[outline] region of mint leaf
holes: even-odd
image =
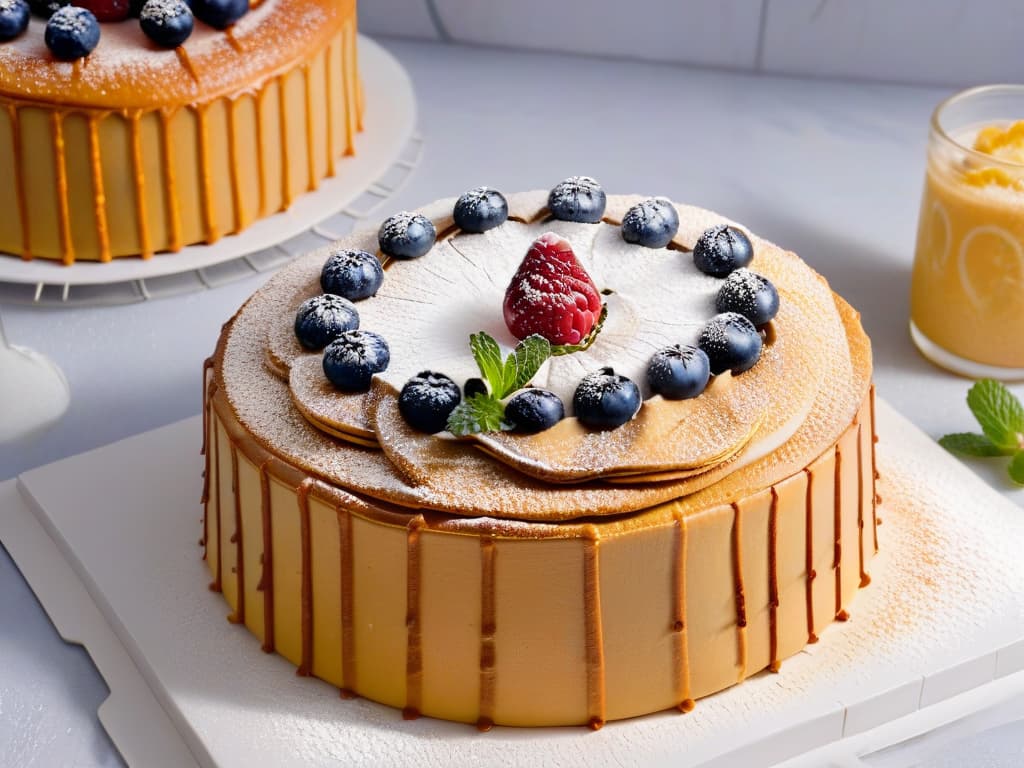
[[[1001,383],[985,378],[975,383],[968,392],[967,399],[968,406],[977,419],[984,433],[993,443],[1001,448],[1012,450],[1021,449],[1021,435],[1024,431],[1024,408],[1016,397]]]
[[[1008,467],[1008,472],[1012,480],[1016,483],[1024,485],[1024,450],[1019,450],[1012,458]]]
[[[588,335],[579,344],[571,345],[553,345],[551,348],[551,356],[559,356],[569,354],[586,350],[595,342],[604,325],[608,312],[607,304],[603,304],[600,316]]]
[[[500,393],[494,393],[500,398],[505,397],[529,383],[540,367],[551,355],[551,344],[547,339],[537,334],[533,334],[520,341],[506,360],[504,368],[504,381],[507,388]]]
[[[489,385],[491,392],[498,393],[504,386],[504,372],[501,351],[496,341],[485,331],[470,335],[470,347],[482,375]]]
[[[453,434],[458,436],[506,430],[512,427],[504,421],[504,405],[496,398],[490,395],[477,394],[460,403],[449,416],[447,423],[447,429]]]
[[[946,435],[939,440],[940,445],[951,452],[964,455],[982,457],[990,457],[1004,455],[1008,452],[996,445],[985,435],[973,433],[956,433]]]

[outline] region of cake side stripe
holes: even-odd
[[[682,712],[690,712],[694,707],[694,702],[691,697],[687,626],[686,621],[686,588],[687,532],[685,517],[678,508],[673,513],[675,530],[672,596],[673,600],[672,611],[673,651],[674,659],[673,668],[677,674],[676,687],[677,708]]]
[[[496,546],[492,536],[481,537],[481,638],[480,643],[479,714],[477,724],[478,730],[487,731],[493,726],[495,700],[496,666],[496,604],[495,583],[496,561]]]
[[[315,132],[313,108],[313,99],[311,61],[302,67],[304,86],[305,126],[305,134],[307,149],[307,168],[308,178],[307,191],[314,191],[320,186],[316,169]]]
[[[174,156],[173,143],[171,139],[171,121],[176,112],[161,109],[159,113],[160,117],[161,141],[161,156],[166,198],[166,206],[165,211],[168,234],[168,249],[173,252],[180,251],[182,246],[181,221],[178,194],[178,188],[174,165]]]
[[[835,445],[834,460],[834,484],[833,488],[834,500],[834,549],[833,566],[835,578],[835,616],[837,620],[845,622],[849,616],[843,607],[842,568],[842,517],[843,513],[842,496],[843,486],[842,463],[843,456],[839,441]]]
[[[780,603],[778,579],[777,544],[779,501],[778,489],[773,485],[771,489],[771,501],[769,513],[769,535],[768,539],[769,553],[768,561],[769,571],[769,619],[770,641],[769,656],[770,654],[769,670],[776,673],[780,667],[780,661],[778,657],[778,623],[777,614]]]
[[[340,693],[344,697],[354,695],[356,684],[356,656],[354,624],[354,585],[353,581],[354,569],[353,563],[352,514],[340,504],[337,509],[339,529],[340,594],[341,598],[342,648],[341,660],[342,674],[342,684]]]
[[[70,212],[68,194],[68,183],[66,161],[66,148],[63,125],[64,117],[64,112],[54,111],[50,116],[53,149],[54,153],[55,187],[58,221],[58,229],[61,247],[62,261],[66,266],[75,263],[75,254],[71,231]]]
[[[234,513],[235,531],[229,540],[236,545],[237,604],[234,612],[228,619],[233,623],[244,624],[245,620],[244,554],[243,549],[242,524],[241,489],[239,475],[238,452],[235,442],[229,437],[232,478],[232,490],[234,502]]]
[[[336,94],[332,86],[334,81],[334,73],[332,65],[333,52],[337,44],[335,39],[324,51],[324,68],[326,107],[327,129],[327,175],[333,178],[336,174],[336,170],[335,113]]]
[[[220,462],[220,431],[214,423],[213,440],[213,469],[214,505],[216,509],[216,516],[214,525],[217,540],[215,574],[214,579],[209,586],[210,591],[220,592],[222,588],[221,578],[222,574],[223,548],[222,533],[222,500]]]
[[[808,643],[813,644],[819,640],[815,632],[813,589],[816,572],[814,568],[813,548],[813,474],[810,469],[805,468],[803,471],[806,477],[805,504],[806,534],[805,542],[806,554],[805,570],[806,574],[806,590]]]
[[[96,113],[90,113],[87,123],[90,165],[92,178],[94,219],[99,248],[100,262],[108,262],[112,259],[110,245],[107,203],[103,175],[103,168],[99,135],[99,121],[102,117]]]
[[[237,146],[238,140],[236,115],[237,101],[228,99],[225,104],[227,123],[227,130],[230,137],[229,146],[229,163],[231,167],[230,178],[231,195],[233,211],[233,228],[235,232],[239,232],[246,227],[248,223],[244,214],[241,188],[240,167]]]
[[[312,571],[309,491],[314,480],[307,478],[299,487],[296,492],[298,503],[300,530],[301,562],[301,592],[300,596],[301,624],[301,660],[296,671],[299,676],[310,676],[313,659],[313,616],[312,593]]]
[[[200,190],[202,201],[202,216],[205,240],[207,244],[216,242],[220,238],[217,222],[216,203],[213,187],[209,140],[208,112],[209,104],[195,108],[197,127],[197,139],[200,168],[199,172]]]
[[[876,425],[876,415],[875,400],[876,394],[875,387],[872,383],[869,394],[870,408],[871,443],[872,487],[872,520],[874,547],[876,554],[879,549],[877,507],[879,503],[879,496],[877,490],[877,483],[879,476],[876,454],[876,447],[878,440]]]
[[[265,83],[256,93],[255,102],[256,118],[255,122],[256,134],[255,138],[257,150],[258,203],[258,214],[260,218],[266,217],[268,212],[267,191],[268,184],[266,166],[266,143],[262,116],[269,88],[269,83]]]
[[[604,725],[606,713],[603,636],[602,625],[600,587],[600,567],[599,558],[600,534],[595,526],[589,525],[585,527],[584,548],[584,607],[586,643],[586,673],[589,726],[596,731]]]
[[[21,128],[19,111],[17,105],[9,101],[6,105],[12,132],[12,153],[15,188],[21,232],[22,249],[21,258],[27,261],[32,259],[30,224],[25,186]]]
[[[863,427],[858,421],[857,438],[857,451],[856,455],[857,465],[857,479],[858,487],[857,496],[858,518],[858,550],[860,577],[860,587],[864,588],[870,584],[871,578],[866,569],[864,548],[865,544],[864,531],[866,525],[864,483],[863,474],[864,470],[863,451]]]
[[[741,510],[738,502],[731,503],[734,514],[732,533],[732,554],[735,588],[736,625],[737,629],[737,650],[739,670],[739,680],[743,680],[746,676],[747,666],[747,640],[746,636],[747,618],[745,600],[744,583],[742,571],[742,533]]]
[[[142,259],[150,259],[153,254],[149,224],[147,203],[145,197],[145,178],[141,136],[141,110],[136,110],[131,113],[129,120],[129,139],[131,147],[132,174],[136,207],[136,221]]]
[[[422,644],[420,620],[421,566],[421,530],[425,524],[424,516],[420,515],[409,521],[407,528],[407,609],[406,616],[407,638],[406,669],[406,704],[402,713],[404,719],[414,719],[420,716],[422,685]]]
[[[269,653],[275,650],[273,583],[273,556],[271,506],[268,465],[270,460],[268,457],[260,466],[261,508],[262,529],[263,541],[262,572],[260,581],[256,589],[264,593],[264,637],[262,649]]]
[[[286,98],[286,76],[282,75],[277,78],[278,88],[278,109],[281,162],[281,190],[282,198],[281,209],[287,209],[291,204],[293,200],[291,188],[290,150],[289,143],[288,114]]]
[[[356,129],[356,122],[357,98],[355,91],[353,70],[356,65],[355,46],[355,28],[350,22],[346,22],[343,32],[343,58],[345,102],[346,155],[354,155],[354,136]]]

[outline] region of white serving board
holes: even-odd
[[[411,83],[401,65],[386,51],[370,39],[360,35],[358,42],[360,72],[366,95],[363,133],[356,135],[356,153],[339,163],[337,176],[323,180],[316,191],[299,196],[288,209],[255,222],[241,233],[225,237],[212,244],[189,245],[176,254],[158,254],[151,259],[121,258],[108,263],[80,262],[67,266],[53,260],[39,259],[24,261],[17,257],[0,258],[0,282],[34,286],[41,292],[44,286],[58,286],[66,294],[69,288],[156,279],[187,272],[204,270],[263,251],[304,233],[355,202],[367,191],[386,184],[389,169],[398,161],[414,133],[416,121],[416,105]],[[378,198],[386,197],[394,190],[383,188],[375,192]]]
[[[209,575],[200,559],[200,423],[197,417],[32,471],[0,487],[0,536],[64,635],[85,643],[112,689],[112,701],[137,696],[139,707],[106,708],[102,720],[129,764],[154,765],[158,761],[141,730],[146,726],[167,738],[170,723],[197,764],[213,766],[369,764],[438,766],[494,764],[567,765],[644,764],[766,766],[870,729],[1024,669],[1024,514],[881,401],[878,410],[883,503],[880,556],[872,565],[873,584],[854,601],[851,621],[829,628],[818,644],[784,663],[780,675],[764,673],[718,695],[702,699],[690,715],[663,713],[609,725],[595,733],[582,728],[538,729],[499,728],[481,735],[473,727],[428,719],[405,722],[398,711],[363,700],[341,700],[333,686],[297,676],[289,663],[261,652],[258,641],[243,628],[228,624],[222,597],[207,591]],[[81,600],[82,624],[72,621],[68,595],[84,587],[93,603]],[[161,704],[166,720],[154,715],[153,702]],[[150,699],[137,683],[140,678],[149,683]]]

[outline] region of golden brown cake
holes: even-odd
[[[354,151],[353,137],[360,128],[362,99],[357,73],[355,0],[263,0],[224,32],[197,22],[192,36],[177,49],[161,50],[146,38],[135,19],[103,24],[99,46],[86,57],[73,62],[57,61],[44,45],[44,20],[34,18],[22,36],[0,45],[0,204],[10,214],[0,219],[0,251],[32,259],[107,261],[117,257],[176,251],[192,243],[211,243],[279,210],[338,171],[338,159]]]
[[[641,385],[644,400],[634,418],[615,429],[590,429],[569,409],[573,381],[608,364],[640,381],[652,352],[663,344],[695,341],[715,309],[721,279],[698,272],[691,252],[704,230],[730,221],[703,209],[676,204],[680,226],[666,249],[624,243],[619,224],[641,197],[610,197],[599,224],[552,220],[546,192],[508,196],[509,220],[480,234],[461,231],[452,221],[453,199],[421,209],[439,234],[428,254],[410,261],[383,257],[376,232],[364,232],[293,262],[252,297],[226,327],[205,370],[205,555],[214,582],[232,609],[231,617],[307,674],[405,712],[491,726],[592,725],[671,708],[689,711],[696,700],[778,665],[846,615],[877,549],[871,352],[857,314],[796,256],[754,236],[751,269],[771,280],[780,296],[778,314],[761,329],[764,345],[756,365],[742,373],[721,372],[697,398],[671,401]],[[552,358],[531,378],[566,401],[566,417],[544,432],[422,433],[411,427],[400,399],[404,381],[422,369],[443,370],[460,383],[475,370],[467,334],[487,330],[507,350],[518,343],[503,321],[501,298],[531,242],[548,229],[567,239],[603,296],[607,317],[588,349]],[[343,393],[325,379],[320,355],[295,341],[296,308],[320,289],[321,270],[328,256],[343,248],[368,250],[385,260],[384,282],[374,296],[357,302],[361,326],[386,337],[391,359],[365,392]]]

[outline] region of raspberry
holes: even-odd
[[[556,234],[550,232],[543,235],[533,243],[506,290],[503,307],[506,325],[516,338],[522,339],[532,334],[539,334],[555,345],[579,344],[587,337],[599,317],[601,310],[601,298],[596,286],[576,257],[568,241]]]
[[[121,21],[129,17],[131,6],[130,0],[73,0],[72,5],[84,8],[92,12],[99,22],[108,22]]]

